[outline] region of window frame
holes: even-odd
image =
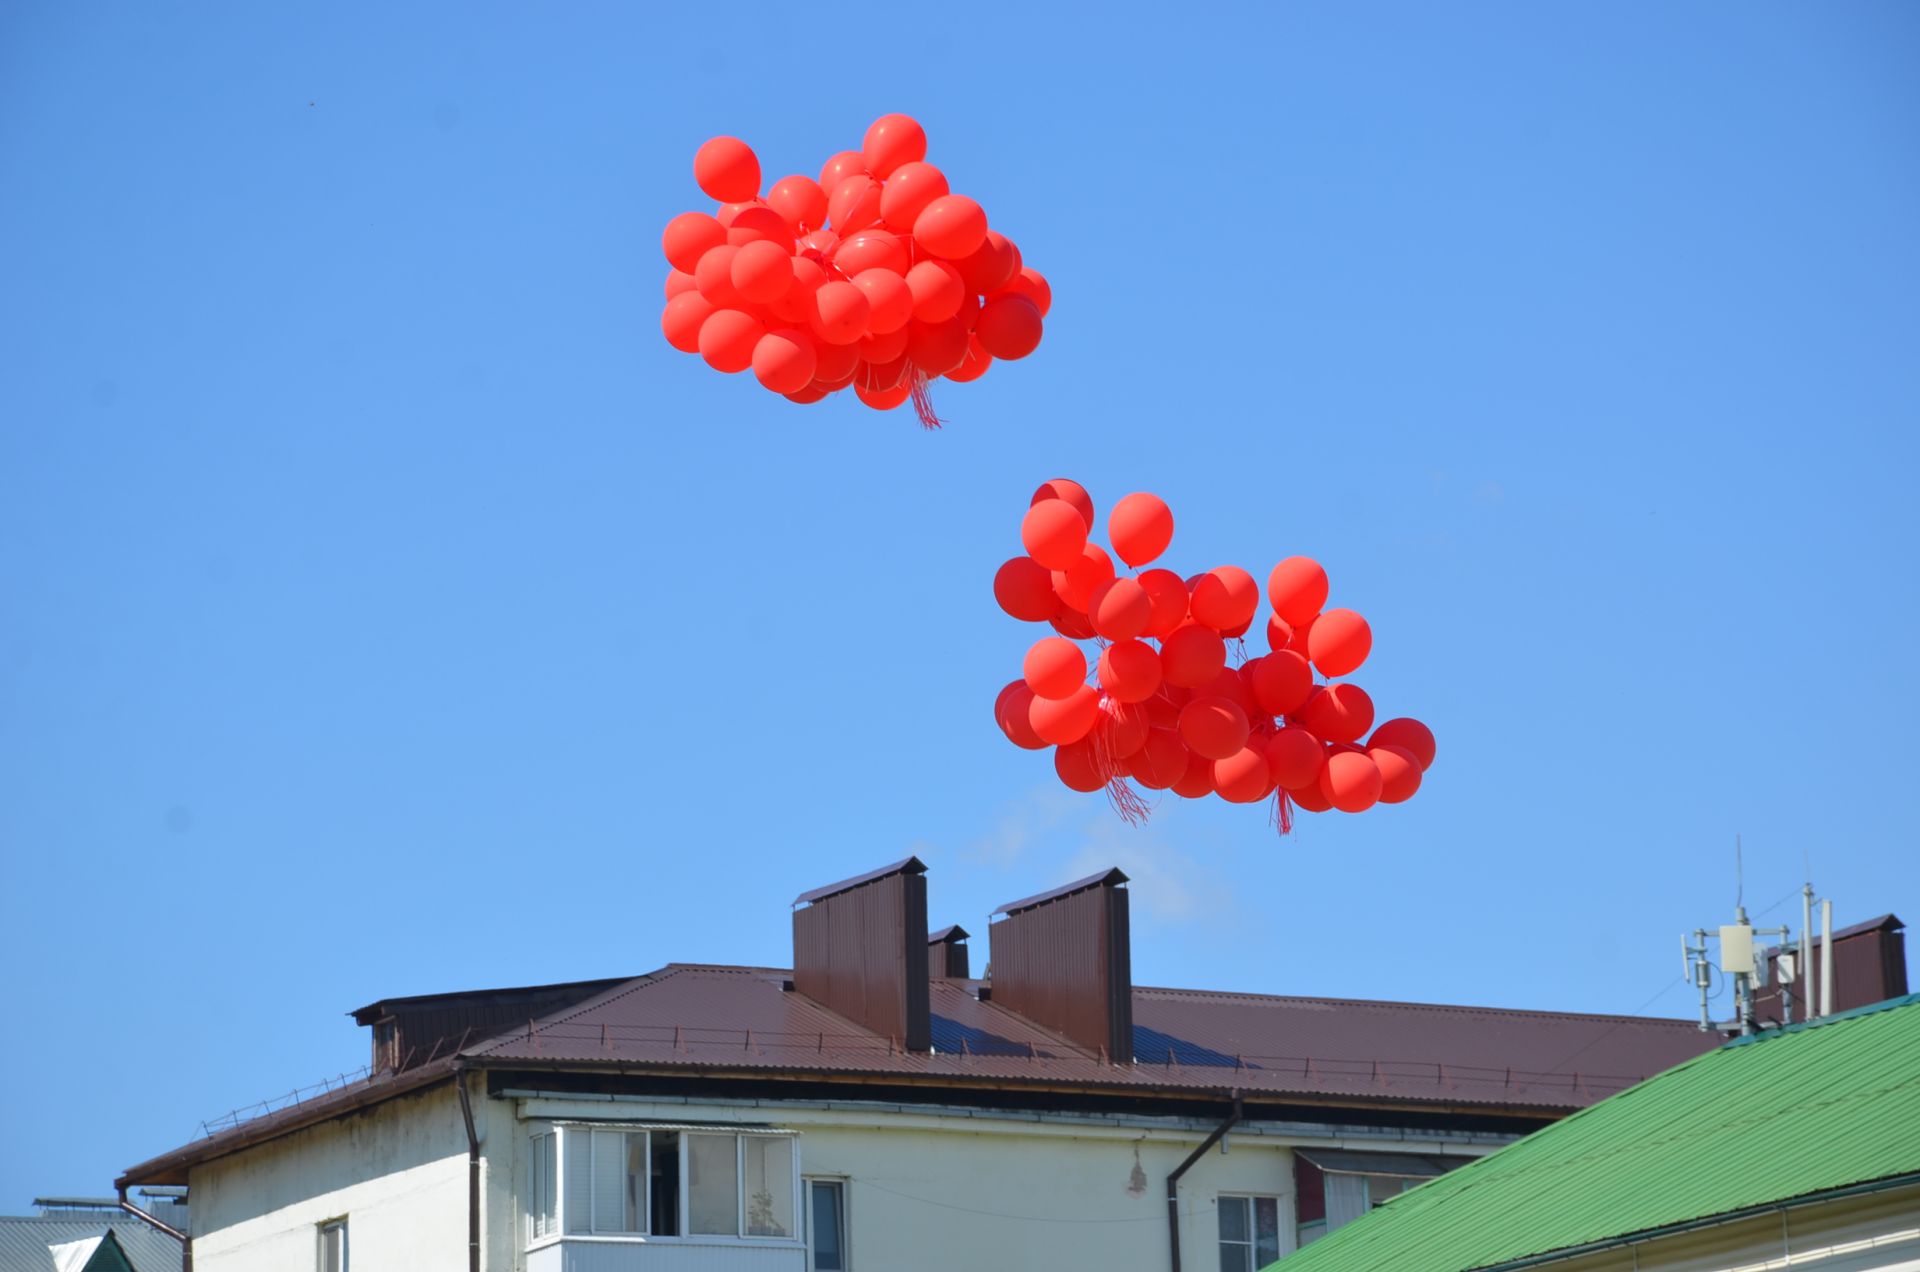
[[[535,1142],[545,1134],[554,1141],[554,1229],[537,1237],[529,1220],[525,1250],[530,1251],[561,1241],[614,1244],[654,1243],[693,1246],[711,1245],[807,1249],[806,1218],[801,1211],[807,1199],[799,1132],[794,1129],[655,1121],[556,1119],[539,1123],[529,1138]],[[638,1232],[594,1231],[593,1165],[596,1160],[593,1135],[595,1131],[646,1135],[647,1176],[640,1218],[646,1229]],[[733,1234],[690,1234],[689,1138],[694,1135],[724,1136],[734,1138],[735,1222]],[[750,1138],[776,1138],[790,1141],[791,1234],[787,1236],[747,1236],[745,1141]],[[677,1203],[678,1233],[657,1235],[651,1232],[653,1183],[651,1177],[652,1136],[660,1132],[675,1133],[679,1176]],[[588,1136],[588,1177],[577,1184],[587,1189],[587,1231],[570,1231],[567,1217],[569,1189],[577,1185],[567,1174],[568,1135]],[[531,1215],[531,1196],[525,1210]]]
[[[816,1256],[812,1190],[816,1187],[832,1188],[838,1195],[838,1221],[841,1264],[840,1272],[851,1272],[852,1265],[849,1204],[850,1178],[839,1175],[815,1175],[802,1177],[801,1199],[805,1207],[804,1232],[807,1272],[818,1272],[814,1263]]]
[[[1230,1245],[1247,1250],[1247,1267],[1256,1272],[1270,1264],[1271,1260],[1263,1264],[1259,1252],[1258,1203],[1264,1201],[1273,1204],[1275,1221],[1274,1238],[1276,1252],[1273,1259],[1283,1259],[1292,1251],[1287,1248],[1283,1237],[1284,1217],[1291,1212],[1284,1206],[1285,1197],[1279,1194],[1246,1192],[1224,1192],[1216,1195],[1216,1249]],[[1218,1217],[1219,1209],[1229,1202],[1245,1203],[1246,1209],[1246,1240],[1230,1240],[1224,1236]]]
[[[334,1232],[339,1233],[339,1257],[338,1272],[350,1272],[350,1240],[348,1226],[348,1216],[342,1215],[320,1221],[316,1226],[316,1272],[334,1272],[326,1266],[327,1234]]]

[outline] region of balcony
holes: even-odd
[[[560,1238],[526,1252],[525,1272],[804,1272],[807,1254],[803,1243],[715,1238],[617,1238],[577,1236]]]

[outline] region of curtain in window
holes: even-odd
[[[1326,1230],[1330,1232],[1362,1216],[1370,1208],[1366,1176],[1335,1174],[1325,1175]]]
[[[737,1140],[733,1135],[688,1134],[687,1140],[689,1230],[693,1234],[740,1235]]]

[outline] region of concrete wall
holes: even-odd
[[[244,1151],[191,1171],[195,1272],[315,1272],[319,1224],[342,1216],[347,1219],[350,1267],[363,1271],[374,1269],[464,1272],[467,1260],[467,1142],[457,1098],[450,1086],[398,1098]],[[491,1101],[476,1100],[476,1115]]]

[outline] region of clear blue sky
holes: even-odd
[[[1298,993],[1686,1015],[1675,934],[1730,917],[1737,832],[1754,910],[1814,877],[1847,919],[1920,908],[1913,820],[1920,307],[1920,7],[1748,3],[1252,5],[1170,21],[1161,6],[1061,19],[1047,5],[859,11],[697,6],[5,6],[0,34],[0,932],[6,982],[0,1212],[44,1191],[103,1191],[119,1168],[187,1140],[200,1119],[364,1063],[367,1041],[342,1013],[381,996],[636,973],[671,960],[786,963],[794,893],[915,851],[931,864],[932,921],[981,927],[994,905],[1115,862],[1134,873],[1138,981]],[[1377,632],[1363,684],[1437,729],[1440,759],[1414,802],[1273,837],[1258,810],[1170,802],[1134,831],[999,737],[990,705],[1032,636],[990,599],[1031,488],[1056,474],[1083,480],[1103,506],[1138,488],[1172,503],[1182,569],[1314,554]],[[922,118],[939,162],[1052,279],[1057,300],[1039,353],[939,395],[945,433],[844,400],[801,410],[670,350],[659,336],[661,224],[699,202],[690,157],[711,133],[748,137],[770,176],[817,167],[888,110]]]

